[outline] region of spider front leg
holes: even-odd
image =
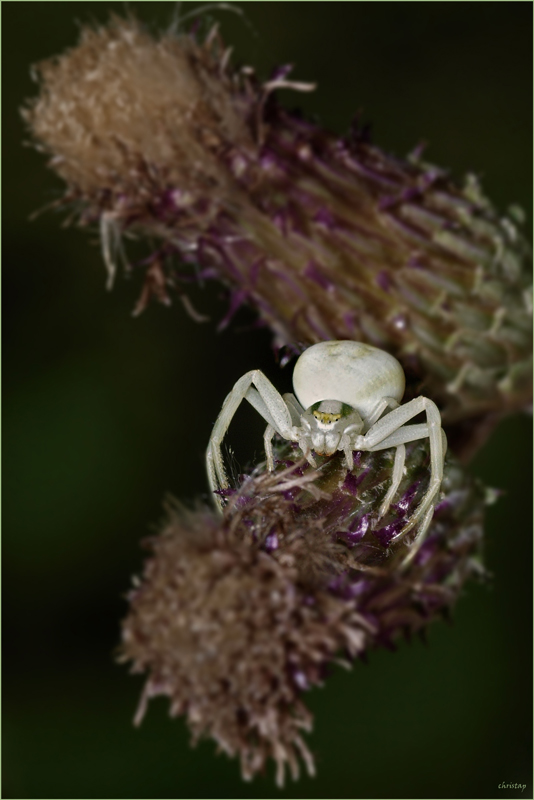
[[[351,472],[354,466],[353,451],[359,449],[356,445],[356,441],[360,441],[362,437],[359,434],[362,427],[358,424],[351,424],[345,430],[341,438],[339,449],[344,451],[347,469]],[[394,397],[384,396],[376,405],[370,414],[362,420],[363,424],[363,430],[368,432],[382,415],[386,409],[394,409],[399,407],[399,404]],[[393,486],[397,480],[397,488],[402,476],[403,462],[398,467],[396,459],[393,480]],[[391,495],[384,511],[379,512],[381,517],[386,512],[390,502],[395,493],[396,489],[394,491],[390,490]],[[400,455],[397,453],[398,460],[400,461]]]
[[[247,399],[263,417],[273,431],[279,433],[284,439],[295,440],[295,434],[291,414],[284,400],[272,384],[260,370],[254,370],[245,374],[236,384],[225,400],[221,411],[215,423],[206,452],[206,465],[210,487],[215,499],[217,510],[222,514],[224,507],[224,502],[218,493],[223,489],[228,488],[229,484],[222,456],[221,445],[227,430],[242,400]]]
[[[264,445],[266,456],[267,468],[271,473],[274,469],[274,458],[272,445],[272,441],[273,437],[276,432],[275,428],[270,424],[268,424],[265,430],[264,435]]]
[[[305,432],[302,434],[302,427],[299,428],[301,422],[306,422],[301,418],[305,411],[292,393],[287,393],[281,396],[289,411],[293,425],[293,439],[297,435],[298,444],[304,455],[312,467],[316,468],[316,463],[311,454],[311,450],[307,442]],[[264,434],[264,446],[266,454],[267,468],[270,472],[274,470],[274,459],[272,445],[272,441],[274,434],[278,432],[272,424],[268,424]],[[266,418],[265,410],[262,412],[261,407],[263,402],[258,392],[252,387],[247,393],[246,398],[256,409],[261,414]]]
[[[425,528],[430,522],[433,508],[443,475],[443,466],[446,447],[446,439],[442,430],[439,411],[433,401],[421,396],[395,409],[374,424],[364,436],[357,437],[354,448],[371,451],[381,450],[393,446],[398,447],[408,442],[428,437],[430,445],[430,481],[427,490],[418,507],[408,522],[395,538],[401,538],[424,517]],[[402,476],[403,460],[402,451],[396,455],[392,484],[396,484],[397,490]],[[407,421],[421,413],[426,412],[427,424],[405,425]],[[380,510],[381,517],[386,512],[394,493],[388,492]]]

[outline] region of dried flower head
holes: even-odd
[[[296,349],[326,339],[352,339],[371,343],[396,355],[420,392],[440,404],[450,440],[458,452],[475,448],[503,413],[525,406],[531,397],[531,337],[530,250],[518,227],[522,212],[511,209],[508,216],[498,215],[472,174],[461,188],[443,170],[425,162],[417,150],[404,162],[371,145],[365,132],[355,123],[349,137],[340,139],[277,105],[272,93],[279,88],[313,89],[288,80],[289,67],[278,69],[268,82],[260,84],[249,67],[235,72],[215,28],[204,41],[193,35],[166,34],[155,40],[136,21],[115,19],[108,27],[83,30],[80,44],[64,55],[37,66],[41,91],[24,112],[35,139],[52,158],[51,165],[68,185],[64,203],[75,205],[81,225],[99,223],[111,285],[123,235],[130,232],[158,238],[161,244],[145,263],[146,283],[137,311],[152,295],[170,303],[169,288],[194,279],[194,271],[178,265],[200,265],[200,276],[221,279],[232,292],[228,320],[242,302],[250,304],[275,333],[276,343]]]
[[[145,565],[143,576],[129,596],[130,612],[123,624],[122,658],[133,661],[133,671],[149,673],[136,719],[143,717],[148,699],[158,694],[170,697],[170,715],[185,715],[195,742],[202,736],[214,738],[220,751],[239,758],[244,779],[264,770],[267,760],[275,760],[277,784],[283,784],[286,765],[295,779],[299,774],[298,759],[302,757],[310,774],[314,774],[314,760],[301,735],[312,728],[312,718],[301,697],[306,690],[323,682],[329,663],[348,663],[374,646],[392,646],[396,638],[423,630],[433,619],[449,611],[467,577],[482,572],[479,561],[483,492],[455,463],[448,461],[443,487],[444,495],[425,543],[410,562],[403,565],[407,542],[394,542],[395,525],[413,510],[425,479],[427,448],[421,442],[410,447],[401,499],[385,524],[378,521],[377,513],[392,465],[387,452],[363,454],[349,475],[338,456],[324,459],[316,472],[304,461],[292,462],[290,445],[281,447],[277,471],[270,475],[261,467],[230,492],[223,519],[206,510],[186,511],[170,503],[163,531],[149,542],[152,553]]]

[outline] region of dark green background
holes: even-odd
[[[137,320],[130,316],[140,282],[119,280],[112,294],[104,291],[105,276],[96,234],[61,228],[62,215],[49,212],[30,223],[29,214],[58,196],[61,186],[35,151],[22,148],[23,130],[17,107],[36,90],[29,77],[30,64],[76,43],[80,22],[103,20],[122,3],[3,3],[4,241],[4,798],[356,797],[379,798],[451,797],[456,798],[531,797],[531,527],[530,420],[525,416],[507,420],[472,465],[475,473],[506,493],[488,512],[486,561],[494,577],[490,586],[467,585],[450,625],[438,623],[429,632],[429,644],[402,644],[396,653],[377,651],[350,673],[335,671],[324,686],[308,696],[317,721],[309,743],[317,756],[319,776],[277,792],[270,777],[242,785],[237,764],[215,754],[211,741],[191,751],[183,720],[169,721],[164,700],[154,701],[140,730],[130,725],[143,681],[113,661],[125,604],[122,597],[143,561],[139,543],[159,516],[165,491],[187,499],[207,491],[202,454],[223,397],[243,371],[260,366],[280,387],[288,387],[289,369],[282,375],[274,363],[268,331],[254,328],[252,316],[242,313],[226,333],[215,332],[226,305],[220,288],[194,293],[194,303],[213,320],[202,326],[191,321],[177,302],[170,310],[154,304]],[[294,62],[296,79],[318,81],[319,89],[312,97],[285,93],[283,101],[317,115],[324,125],[343,134],[355,109],[363,108],[377,143],[401,156],[422,139],[429,141],[428,157],[460,177],[469,169],[481,174],[486,191],[502,211],[513,201],[524,207],[531,226],[532,7],[530,3],[301,3],[244,3],[248,24],[230,12],[214,12],[238,62],[253,63],[264,77],[275,64]],[[241,456],[260,454],[262,424],[244,410],[234,426],[232,441]],[[141,16],[161,26],[169,23],[173,3],[130,3]],[[498,789],[500,782],[528,784],[524,792]],[[238,448],[251,433],[254,445]]]

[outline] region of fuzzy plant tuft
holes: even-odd
[[[141,265],[146,280],[136,311],[142,310],[152,295],[167,304],[176,293],[187,303],[186,289],[194,281],[213,278],[229,287],[230,304],[224,327],[241,304],[248,304],[273,331],[276,344],[297,352],[321,340],[352,339],[383,348],[400,360],[418,394],[428,395],[440,406],[451,445],[458,454],[471,455],[502,415],[529,404],[531,396],[531,294],[530,249],[521,232],[522,210],[512,207],[507,216],[497,213],[473,174],[458,186],[443,169],[426,162],[418,148],[405,160],[392,157],[370,142],[365,130],[355,121],[348,136],[339,138],[276,103],[276,89],[310,90],[313,86],[289,80],[290,67],[281,67],[265,82],[259,82],[251,68],[234,69],[216,27],[207,36],[167,33],[156,40],[134,20],[115,19],[106,28],[84,28],[79,46],[36,67],[40,93],[23,112],[35,141],[50,157],[50,165],[67,184],[63,200],[82,226],[99,227],[110,286],[121,258],[130,270],[123,244],[130,234],[158,242]]]
[[[133,671],[148,674],[136,720],[140,723],[151,696],[169,696],[171,716],[185,715],[195,743],[203,736],[215,740],[218,750],[240,760],[243,779],[249,779],[274,759],[278,786],[283,785],[286,769],[297,779],[300,759],[314,775],[314,758],[302,736],[312,728],[312,717],[303,700],[307,690],[323,684],[329,666],[341,663],[346,667],[375,647],[395,648],[396,639],[423,633],[432,621],[448,616],[467,578],[484,576],[481,560],[482,527],[485,492],[451,457],[446,461],[442,495],[426,538],[416,552],[410,548],[415,532],[400,540],[395,536],[415,510],[428,481],[428,447],[422,441],[408,446],[406,471],[396,503],[382,520],[377,511],[390,483],[392,452],[358,453],[353,470],[348,473],[341,455],[321,458],[315,470],[288,443],[278,447],[276,472],[265,472],[265,464],[243,477],[235,488],[224,490],[227,503],[222,518],[209,509],[186,510],[171,501],[161,532],[146,543],[151,553],[129,596],[130,611],[123,624],[121,659],[133,662]]]

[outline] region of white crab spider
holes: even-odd
[[[260,370],[252,370],[239,379],[226,399],[212,432],[206,454],[207,472],[218,510],[222,513],[225,503],[218,492],[229,487],[221,452],[221,442],[242,399],[247,399],[267,422],[264,440],[268,470],[275,469],[271,442],[275,432],[288,441],[297,442],[308,462],[316,468],[312,452],[321,455],[332,455],[338,450],[344,452],[347,469],[353,469],[353,451],[376,451],[396,446],[391,485],[380,507],[379,517],[386,513],[402,479],[405,459],[405,443],[428,437],[430,445],[430,481],[427,490],[415,512],[395,538],[400,538],[420,522],[417,541],[421,541],[430,523],[442,480],[446,441],[438,408],[431,400],[422,396],[400,405],[405,386],[404,372],[398,361],[386,352],[366,344],[350,341],[327,341],[311,346],[297,360],[293,375],[294,395],[289,393],[282,396]],[[422,412],[426,412],[426,423],[406,425],[408,421]],[[416,553],[412,547],[410,558]]]

